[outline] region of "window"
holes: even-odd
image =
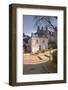
[[[39,45],[39,50],[41,50],[41,45]]]
[[[45,43],[45,40],[43,40],[43,43]]]
[[[36,40],[36,43],[38,43],[38,40]]]

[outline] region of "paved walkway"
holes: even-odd
[[[23,67],[23,73],[26,74],[36,74],[49,73],[56,73],[57,71],[57,67],[52,64],[52,63],[48,61],[48,62],[37,64],[24,64]]]
[[[46,62],[50,60],[52,60],[52,55],[51,54],[54,50],[55,49],[51,50],[50,52],[50,50],[43,53],[33,54],[30,53],[24,54],[24,64],[37,64]]]
[[[42,53],[37,54],[33,54],[27,53],[29,54],[24,54],[24,59],[23,72],[25,74],[35,74],[48,73],[53,73],[57,72],[57,67],[51,63],[52,55],[51,57],[51,53],[55,50],[51,50],[51,52],[49,51]]]

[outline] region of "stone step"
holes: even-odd
[[[37,57],[40,59],[38,60],[42,60],[47,61],[49,60],[49,58],[44,56],[45,55],[41,55]]]
[[[45,54],[44,56],[50,58],[50,56]]]

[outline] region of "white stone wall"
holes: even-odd
[[[33,53],[38,51],[41,46],[41,50],[45,50],[48,49],[48,39],[43,37],[44,38],[40,38],[37,36],[36,38],[35,36],[31,38],[31,43],[32,41],[31,48],[31,49]],[[44,39],[44,43],[43,41]],[[38,41],[38,42],[37,43],[37,41]]]
[[[55,41],[55,37],[51,36],[51,41],[54,42]]]
[[[31,44],[32,42],[31,47],[32,52],[35,52],[39,50],[38,43],[37,45],[36,40],[38,40],[38,37],[32,37],[31,40]]]

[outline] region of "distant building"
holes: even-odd
[[[55,32],[49,31],[47,27],[45,28],[41,27],[41,30],[39,26],[38,25],[37,32],[36,33],[32,33],[30,38],[28,39],[28,43],[24,44],[26,45],[26,48],[25,52],[27,50],[34,53],[40,50],[47,50],[49,48],[55,48],[57,45],[57,29],[55,30],[53,31]],[[24,39],[24,41],[25,41],[25,40]]]

